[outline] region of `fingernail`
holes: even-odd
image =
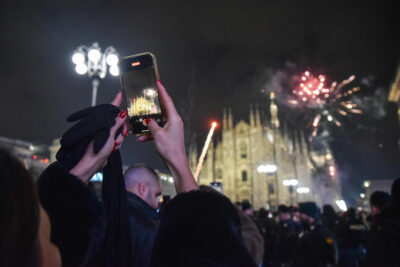
[[[128,111],[124,110],[120,113],[119,117],[121,118],[125,118],[127,114],[127,112]]]
[[[124,136],[127,136],[129,132],[129,129],[126,129],[125,133],[124,131]]]
[[[158,80],[156,81],[162,85],[162,83],[160,79],[156,79]]]
[[[146,126],[150,121],[151,119],[150,118],[146,118],[145,120]]]

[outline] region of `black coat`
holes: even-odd
[[[106,222],[104,210],[95,193],[86,186],[77,178],[71,174],[57,163],[52,163],[42,174],[38,180],[38,187],[40,200],[42,205],[47,212],[51,222],[51,240],[59,249],[61,254],[63,267],[76,266],[87,266],[95,257],[102,247],[105,234]]]
[[[322,224],[318,219],[310,228],[309,230],[306,230],[300,234],[300,239],[298,244],[297,253],[297,258],[295,266],[314,267],[327,266],[330,264],[337,264],[338,260],[338,250],[335,238],[333,233],[329,231],[327,227]]]
[[[376,231],[373,235],[368,245],[365,263],[365,266],[400,266],[400,206],[392,206],[385,209],[381,212],[379,216],[378,223]]]
[[[134,266],[146,267],[150,265],[151,256],[151,252],[153,247],[154,242],[159,226],[158,214],[155,209],[150,206],[144,201],[133,193],[127,192],[128,202],[128,211],[130,227],[131,237],[132,252],[131,254],[132,258],[131,262],[133,267]]]

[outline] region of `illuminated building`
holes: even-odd
[[[235,126],[231,109],[224,110],[222,128],[222,140],[215,145],[211,142],[200,176],[200,184],[208,184],[213,181],[222,181],[224,194],[234,202],[248,200],[257,209],[264,207],[276,208],[279,203],[288,205],[303,201],[314,201],[318,204],[334,204],[336,200],[341,199],[341,195],[336,170],[328,167],[334,166],[334,161],[331,153],[314,154],[312,158],[303,132],[297,133],[294,142],[289,136],[287,130],[282,134],[278,117],[278,108],[274,101],[274,95],[271,94],[271,103],[270,107],[271,119],[268,123],[262,123],[258,107],[250,107],[249,123],[241,119]],[[314,161],[321,161],[320,165],[327,168],[323,178],[331,182],[321,182],[321,176],[316,180],[313,174],[319,165],[313,165]],[[189,154],[190,165],[194,174],[198,161],[198,157],[196,149],[192,148]],[[334,194],[329,199],[323,197],[321,192],[326,193],[325,187],[329,187]],[[291,181],[297,180],[296,184],[291,186],[284,180]],[[268,171],[268,168],[261,168],[275,166],[274,170]]]

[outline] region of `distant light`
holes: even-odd
[[[33,160],[35,160],[39,157],[37,155],[33,155],[32,159],[33,157]]]
[[[262,165],[258,166],[257,171],[260,173],[273,173],[277,171],[277,166],[273,164],[265,164],[267,165]]]
[[[297,188],[297,193],[301,194],[305,194],[310,192],[310,189],[307,187],[301,187]]]
[[[311,75],[310,74],[309,71],[306,71],[305,74],[307,76]]]
[[[98,62],[100,60],[101,56],[101,54],[99,50],[97,49],[91,49],[88,53],[88,55],[89,59],[93,61],[94,62]]]
[[[334,118],[330,115],[328,115],[327,118],[327,120],[331,122],[333,119]]]
[[[44,160],[44,164],[45,162],[47,164],[49,161],[48,157],[47,159],[46,157]]]
[[[102,182],[103,178],[103,174],[104,173],[98,172],[96,173],[92,176],[91,181],[100,182]]]
[[[339,208],[341,211],[347,211],[347,206],[344,200],[336,200],[336,204]]]
[[[330,166],[329,169],[330,176],[335,176],[336,171],[334,166]]]
[[[84,75],[87,71],[88,70],[86,65],[84,64],[83,64],[76,65],[76,69],[75,67],[76,72],[80,75]]]
[[[365,194],[363,193],[361,193],[360,196],[361,198],[365,198]]]
[[[329,152],[327,155],[326,153],[326,158],[327,160],[331,160],[332,158],[332,156]]]
[[[73,54],[72,59],[73,63],[77,65],[79,65],[84,64],[85,60],[85,57],[83,53],[81,52],[77,52]]]
[[[298,180],[296,179],[287,179],[283,180],[283,185],[286,186],[297,186],[298,184]]]
[[[366,189],[367,188],[370,186],[370,182],[368,181],[364,181],[363,185]]]
[[[169,177],[168,180],[171,184],[172,183],[174,182],[172,177]]]
[[[119,74],[119,69],[117,65],[112,65],[110,68],[110,74],[114,76],[118,76]]]
[[[212,127],[217,127],[217,122],[213,121],[215,122],[212,122]]]
[[[106,63],[110,66],[117,65],[119,60],[117,56],[114,54],[109,54],[106,59]]]

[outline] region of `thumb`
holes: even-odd
[[[146,122],[147,126],[151,132],[153,136],[159,131],[162,129],[157,123],[157,122],[150,118],[146,118]]]

